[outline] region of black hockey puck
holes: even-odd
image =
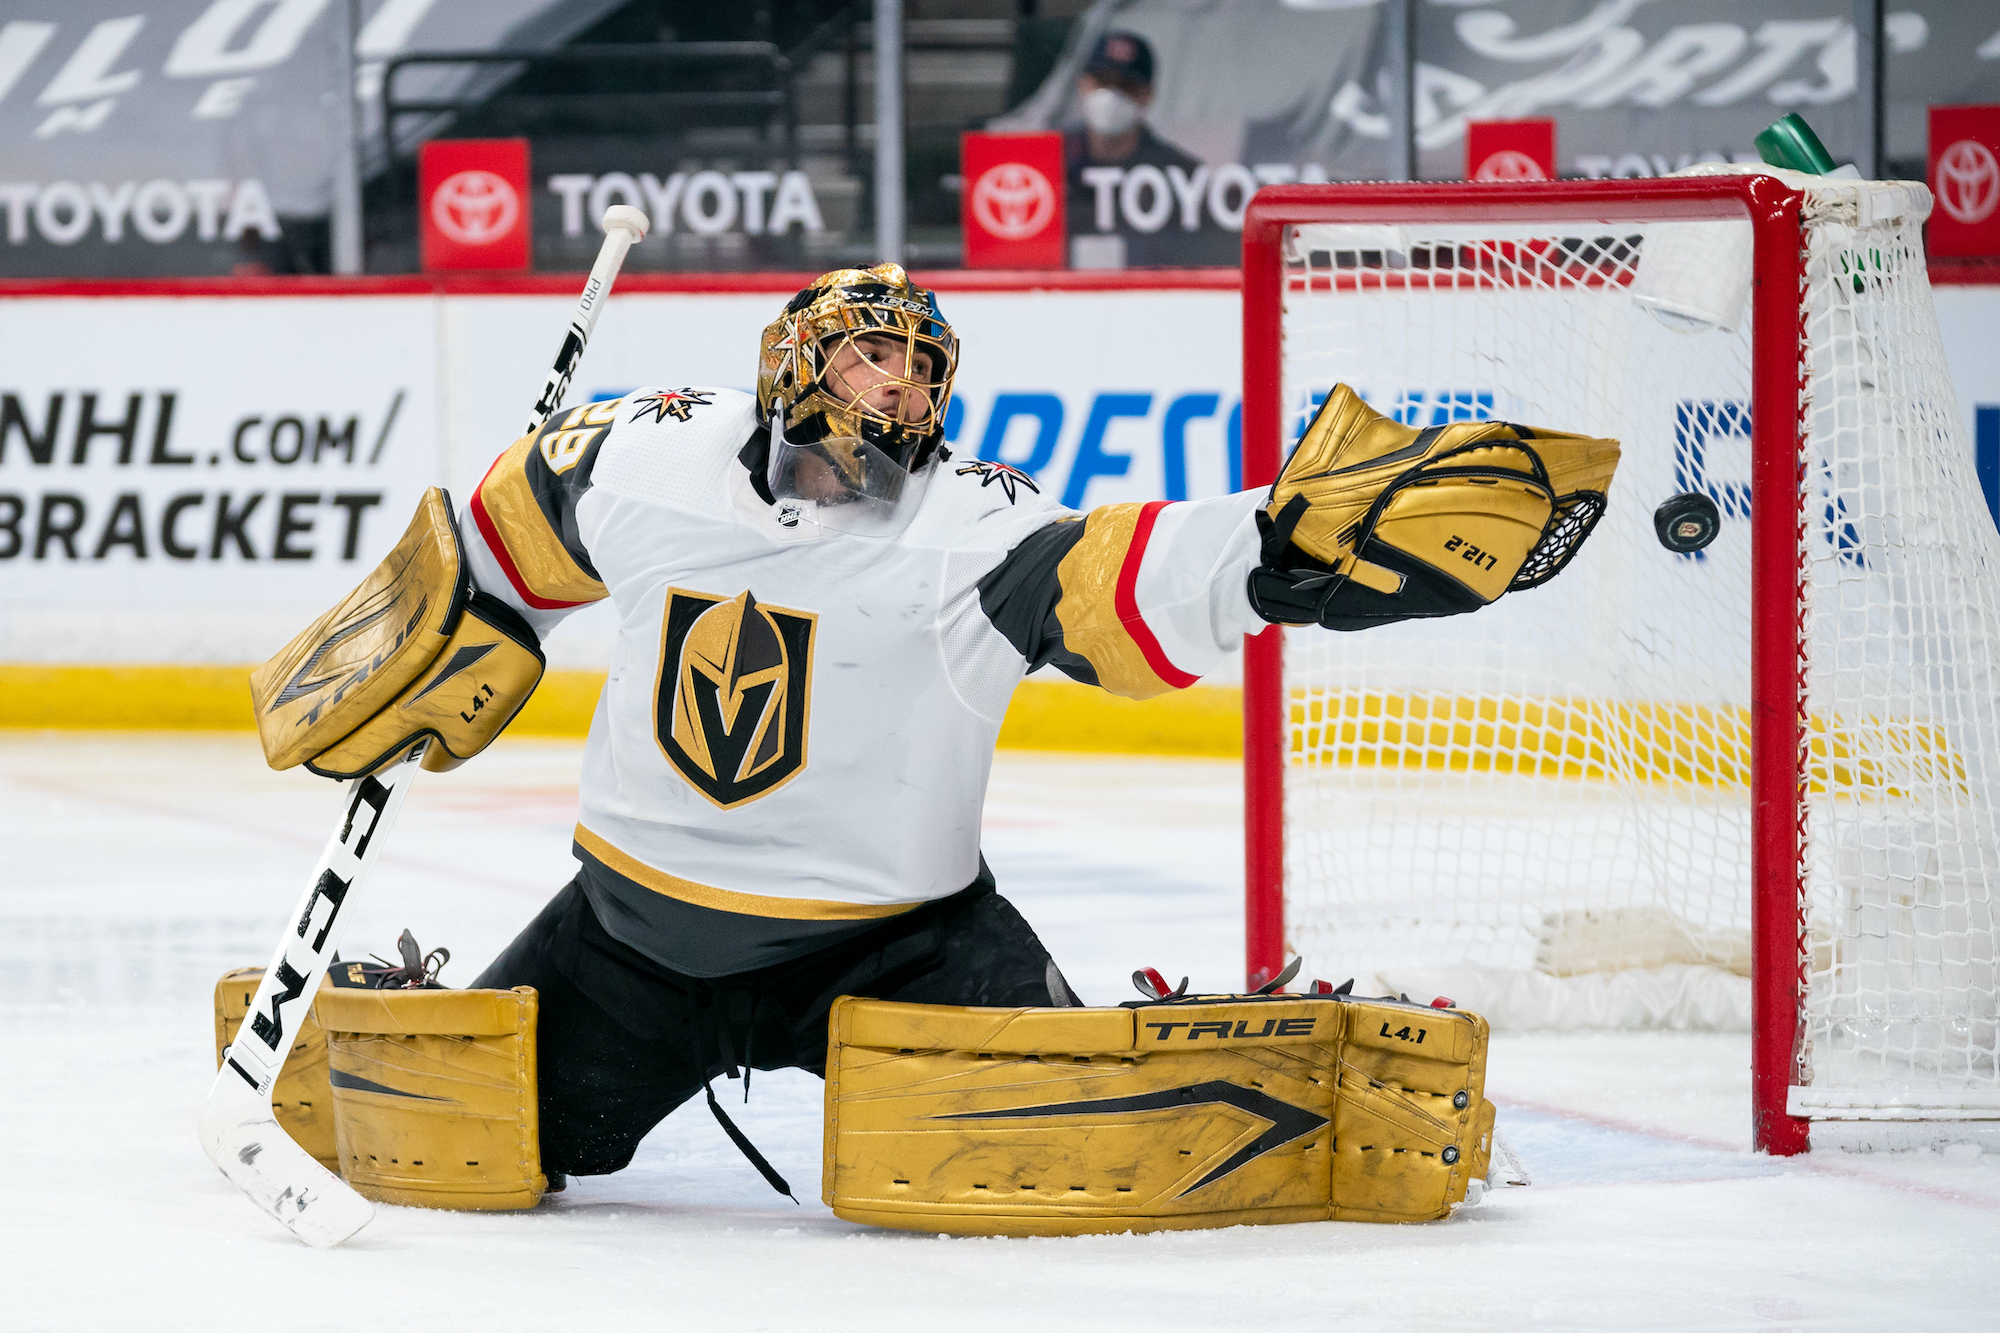
[[[1657,537],[1661,545],[1671,551],[1684,554],[1700,551],[1711,543],[1720,532],[1721,518],[1717,505],[1708,495],[1688,491],[1669,498],[1656,509],[1654,519]]]

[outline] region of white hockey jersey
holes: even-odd
[[[981,874],[981,811],[994,746],[1011,694],[1027,670],[1045,664],[1132,698],[1188,685],[1261,627],[1244,589],[1257,557],[1254,492],[1195,502],[1109,505],[1079,515],[1040,495],[1027,475],[1000,464],[946,458],[904,532],[891,540],[832,533],[771,502],[760,481],[764,443],[751,395],[723,388],[652,389],[566,411],[500,455],[470,500],[462,525],[477,585],[516,608],[542,635],[574,607],[609,597],[620,619],[614,657],[586,745],[575,846],[592,901],[611,934],[679,972],[712,977],[772,964],[969,885]]]

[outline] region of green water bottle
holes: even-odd
[[[1766,164],[1816,176],[1858,179],[1858,172],[1851,166],[1837,168],[1823,144],[1804,119],[1796,113],[1789,113],[1757,134],[1754,142],[1761,158]],[[1872,248],[1866,252],[1841,251],[1832,259],[1857,293],[1863,292],[1869,275],[1881,273],[1886,268],[1881,251]]]
[[[1812,175],[1827,175],[1835,171],[1835,164],[1821,141],[1805,120],[1796,113],[1788,113],[1756,135],[1754,143],[1762,160],[1767,164]]]

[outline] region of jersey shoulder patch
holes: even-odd
[[[721,390],[682,387],[675,389],[658,389],[628,395],[624,402],[632,409],[630,420],[637,421],[649,418],[656,423],[663,423],[669,418],[681,423],[690,423],[698,410],[715,407],[715,397]]]
[[[976,478],[981,489],[993,487],[1003,494],[1010,505],[1017,503],[1023,493],[1040,495],[1040,487],[1028,473],[1006,463],[976,459],[954,460],[944,465],[956,476]]]
[[[949,549],[1006,551],[1026,533],[1070,512],[1044,493],[1029,473],[1005,463],[960,456],[940,461],[923,509],[909,531],[908,544]]]
[[[611,494],[708,513],[726,503],[725,474],[756,427],[755,397],[738,390],[705,386],[648,387],[637,389],[618,401],[616,423],[595,467],[594,483]]]

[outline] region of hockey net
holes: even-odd
[[[1885,1147],[1926,1140],[1918,1122],[1953,1121],[1952,1138],[2000,1119],[1995,903],[2000,847],[1994,807],[2000,695],[2000,537],[1983,507],[1931,304],[1920,233],[1930,200],[1923,188],[1724,172],[1656,183],[1299,187],[1260,195],[1246,252],[1246,471],[1265,480],[1333,384],[1348,382],[1377,409],[1415,426],[1487,417],[1622,440],[1607,516],[1563,575],[1471,615],[1342,635],[1312,628],[1262,636],[1245,666],[1252,978],[1299,952],[1310,975],[1479,1008],[1500,1028],[1754,1028],[1757,1141],[1780,1152],[1804,1148],[1806,1119],[1845,1122],[1841,1142]],[[1655,506],[1681,492],[1706,493],[1722,512],[1721,534],[1699,554],[1669,552],[1655,534]]]

